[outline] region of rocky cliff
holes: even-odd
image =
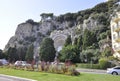
[[[34,46],[34,54],[38,54],[36,53],[37,48],[39,48],[41,42],[44,37],[50,37],[54,40],[55,44],[54,43],[56,50],[58,50],[60,49],[59,46],[63,46],[66,39],[68,35],[71,35],[73,41],[74,39],[74,38],[83,32],[86,28],[90,30],[93,30],[97,28],[103,28],[110,29],[109,26],[110,16],[114,11],[114,9],[118,7],[118,4],[116,4],[112,2],[107,2],[105,3],[101,3],[95,6],[94,8],[81,11],[80,11],[76,13],[68,13],[63,15],[57,16],[52,15],[48,14],[42,14],[41,17],[42,18],[40,22],[34,22],[34,21],[30,19],[23,23],[19,24],[17,28],[14,36],[10,38],[10,39],[7,45],[6,45],[4,50],[7,51],[10,47],[21,48],[23,47],[28,48],[32,43]],[[110,6],[108,9],[108,4],[115,4]],[[78,30],[80,30],[79,33],[78,35]],[[110,11],[109,9],[110,7],[111,9]]]

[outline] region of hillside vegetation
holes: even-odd
[[[40,47],[41,47],[41,43],[44,38],[49,37],[50,37],[51,33],[55,31],[61,31],[70,30],[71,33],[66,40],[62,50],[59,52],[59,56],[57,57],[61,60],[60,61],[70,60],[75,63],[91,63],[91,62],[95,64],[102,60],[105,60],[102,58],[112,59],[113,61],[112,53],[113,55],[113,52],[111,46],[111,38],[110,25],[111,15],[115,16],[114,15],[114,13],[120,10],[119,3],[118,5],[119,0],[109,0],[108,2],[104,2],[99,4],[92,8],[80,11],[76,13],[68,13],[58,16],[54,16],[54,14],[52,13],[46,13],[40,14],[41,18],[41,21],[39,22],[35,22],[34,20],[30,19],[23,23],[19,24],[16,31],[15,36],[11,37],[11,38],[6,46],[4,50],[4,52],[0,52],[0,54],[5,55],[0,58],[6,57],[10,62],[13,62],[17,60],[24,60],[33,59],[34,55],[33,54],[29,54],[32,56],[28,56],[29,50],[32,51],[30,52],[35,54],[37,53],[36,49],[38,49],[40,52],[41,50],[37,48]],[[46,56],[46,58],[42,59],[50,60],[54,60]],[[46,49],[44,53],[42,49],[42,52],[43,53],[48,54]],[[30,46],[33,45],[32,49],[31,50],[30,49]],[[51,50],[47,50],[50,52],[50,51],[53,52]],[[56,57],[53,54],[54,58]],[[55,54],[55,50],[53,53]]]

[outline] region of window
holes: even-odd
[[[114,49],[118,48],[116,46],[116,45],[114,45]]]
[[[120,22],[119,20],[118,25],[120,28]]]
[[[113,35],[113,39],[116,39],[116,37],[114,33]]]
[[[118,38],[120,38],[120,32],[118,32]]]
[[[120,67],[116,67],[113,69],[120,69]]]
[[[113,27],[113,32],[115,30],[115,26],[113,24],[112,29]]]

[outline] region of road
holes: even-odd
[[[88,73],[99,74],[106,74],[106,70],[102,70],[92,69],[88,69],[78,68],[77,71],[82,72]]]
[[[9,79],[4,77],[0,77],[0,81],[15,81],[13,79]]]
[[[0,81],[37,81],[35,80],[29,79],[17,77],[11,76],[0,74]]]

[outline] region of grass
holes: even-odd
[[[9,75],[21,77],[28,78],[40,81],[120,81],[120,76],[114,76],[106,74],[95,74],[83,73],[82,72],[80,76],[71,76],[59,74],[46,73],[42,72],[37,72],[27,71],[19,70],[4,68],[0,68],[0,74],[4,74]]]

